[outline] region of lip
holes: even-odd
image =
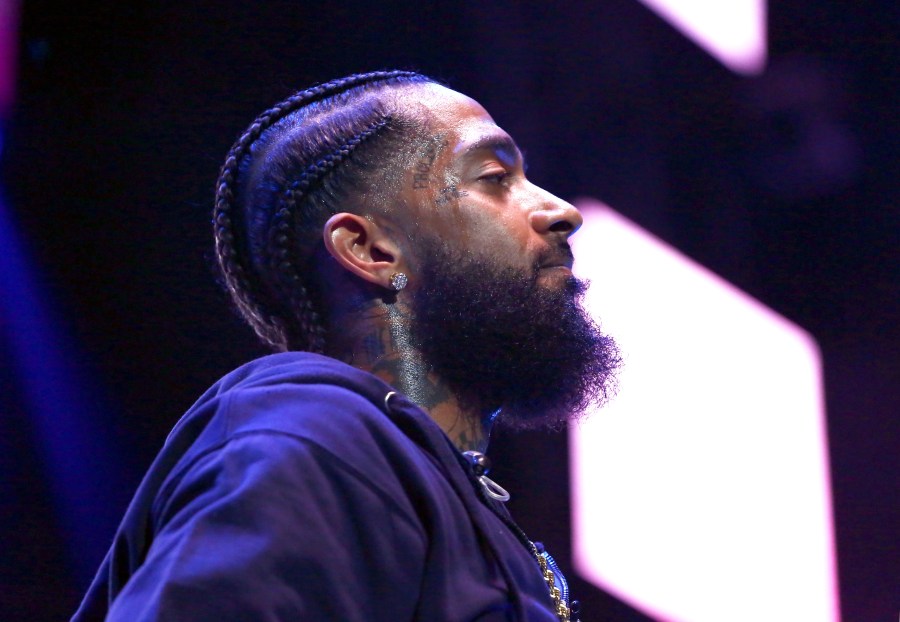
[[[548,275],[556,273],[568,278],[574,276],[570,265],[560,264],[548,264],[539,268],[539,273],[543,273]]]
[[[573,265],[573,260],[569,258],[548,262],[540,265],[539,270],[546,270],[560,268],[568,270],[571,273]]]
[[[574,256],[568,244],[561,244],[553,248],[548,250],[540,255],[537,265],[536,271],[541,272],[547,271],[548,272],[555,271],[569,276],[573,275],[572,269],[574,260]]]
[[[572,270],[571,266],[562,264],[552,264],[550,265],[545,265],[540,267],[540,270],[551,270],[558,269],[565,270],[571,272]]]

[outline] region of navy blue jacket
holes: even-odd
[[[211,387],[178,423],[138,489],[99,572],[73,620],[149,621],[412,620],[556,620],[547,588],[536,563],[504,509],[486,499],[458,452],[431,418],[401,394],[384,401],[391,388],[375,376],[329,358],[307,353],[285,353],[265,357],[240,367]]]

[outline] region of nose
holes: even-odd
[[[567,238],[583,225],[583,219],[580,213],[574,206],[542,189],[535,187],[538,192],[542,194],[540,207],[532,212],[529,217],[532,228],[540,234],[558,233]]]

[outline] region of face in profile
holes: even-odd
[[[619,359],[613,341],[602,333],[580,304],[586,285],[571,274],[572,256],[567,240],[582,223],[580,214],[570,205],[528,181],[520,149],[476,101],[439,86],[417,87],[417,111],[431,132],[431,144],[420,150],[406,174],[401,196],[409,218],[408,233],[412,270],[410,287],[413,337],[430,368],[448,383],[463,405],[487,413],[502,408],[501,422],[518,427],[555,427],[609,396]]]
[[[404,87],[398,97],[399,102],[413,100],[416,104],[400,103],[406,115],[414,115],[427,130],[428,137],[409,161],[400,195],[403,206],[412,213],[410,236],[414,239],[420,235],[439,237],[452,247],[489,259],[498,266],[535,270],[540,280],[560,284],[571,276],[572,259],[567,240],[582,224],[582,218],[573,206],[530,182],[526,177],[524,157],[513,139],[497,125],[485,109],[469,97],[435,84]]]

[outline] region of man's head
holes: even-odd
[[[240,310],[261,337],[276,349],[305,349],[328,352],[338,310],[365,308],[366,301],[402,302],[410,312],[410,334],[431,370],[446,379],[461,401],[475,407],[499,407],[519,411],[530,421],[530,411],[552,412],[552,422],[604,395],[616,359],[613,343],[601,334],[577,304],[583,287],[572,277],[568,237],[582,224],[576,209],[526,180],[522,155],[513,141],[477,102],[414,73],[395,72],[352,76],[299,94],[260,116],[234,146],[220,176],[215,215],[218,262]],[[409,276],[409,287],[394,298],[389,278],[398,271]]]
[[[326,345],[321,293],[316,286],[316,252],[322,244],[322,227],[331,216],[342,211],[362,215],[390,203],[390,186],[379,185],[417,131],[410,122],[387,107],[385,95],[400,85],[428,83],[428,79],[416,73],[396,71],[354,75],[299,92],[259,115],[229,151],[217,182],[213,220],[218,264],[228,289],[240,312],[264,342],[276,350],[305,349],[324,352]]]

